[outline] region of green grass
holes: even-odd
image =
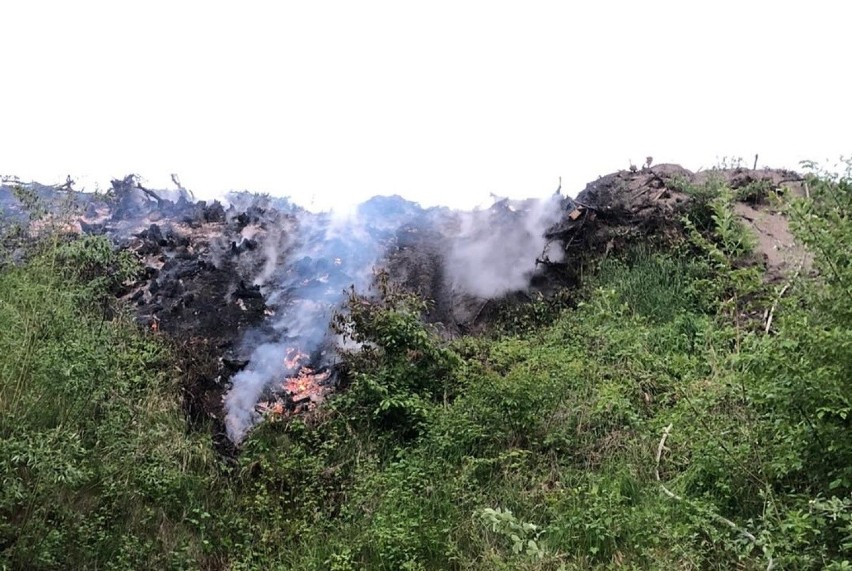
[[[61,268],[62,247],[53,244],[23,266],[6,268],[0,275],[0,471],[3,484],[0,493],[0,567],[36,569],[103,567],[160,568],[198,559],[203,553],[200,528],[190,521],[192,514],[202,509],[215,457],[205,437],[188,435],[169,366],[169,354],[159,342],[140,334],[130,320],[119,317],[105,319],[102,292]]]
[[[726,201],[708,196],[715,230],[690,229],[689,240],[667,252],[641,251],[603,261],[568,304],[540,300],[492,334],[444,343],[417,319],[423,303],[383,283],[381,298],[341,316],[338,326],[372,348],[350,358],[352,384],[311,418],[265,423],[252,432],[235,461],[218,458],[206,432],[190,428],[182,413],[174,357],[160,339],[139,331],[108,303],[114,269],[133,270],[100,242],[64,247],[53,241],[23,265],[4,267],[0,277],[0,569],[255,569],[412,570],[767,569],[770,556],[776,569],[848,569],[852,556],[852,449],[849,436],[852,357],[849,183],[820,177],[810,181],[812,200],[795,203],[790,211],[800,237],[814,252],[819,275],[797,278],[779,299],[781,287],[763,284],[756,268],[748,266],[740,228],[720,210]],[[777,299],[773,325],[767,335],[763,311]],[[658,466],[656,459],[663,430],[672,426]],[[673,500],[661,491],[661,482],[681,498]]]

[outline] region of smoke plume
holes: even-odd
[[[252,348],[248,366],[232,378],[233,384],[224,401],[227,431],[232,441],[239,443],[259,418],[255,406],[271,384],[296,372],[287,368],[288,355],[294,351],[309,355],[313,363],[328,363],[331,350],[328,325],[333,311],[340,307],[349,286],[363,292],[371,285],[374,270],[398,244],[398,233],[410,227],[439,229],[447,249],[443,254],[445,285],[457,293],[490,298],[526,288],[546,243],[542,234],[560,215],[560,199],[558,195],[545,200],[531,200],[520,202],[501,201],[489,209],[472,212],[454,212],[444,209],[424,209],[399,197],[375,197],[344,214],[316,214],[292,209],[286,223],[280,219],[267,224],[266,243],[258,250],[265,255],[256,279],[273,314],[263,330],[245,338]]]
[[[547,244],[543,232],[558,220],[560,213],[561,196],[554,195],[548,199],[524,201],[518,204],[504,199],[489,209],[460,214],[461,230],[453,239],[446,260],[446,270],[454,291],[488,299],[513,291],[526,289],[530,278],[536,268],[536,260],[543,252]]]
[[[373,270],[392,241],[396,228],[424,213],[417,205],[394,197],[371,199],[349,212],[316,214],[301,211],[287,234],[274,229],[269,234],[276,236],[264,246],[265,259],[257,281],[264,292],[267,305],[274,314],[269,320],[266,334],[259,340],[252,335],[252,342],[256,344],[246,368],[234,376],[232,388],[225,398],[226,424],[229,436],[235,442],[240,442],[259,417],[254,407],[263,393],[272,382],[296,371],[286,369],[285,362],[290,352],[297,351],[308,355],[314,360],[323,360],[327,342],[329,322],[333,312],[341,303],[348,287],[363,291],[370,285]],[[270,243],[288,245],[286,254],[269,247]]]

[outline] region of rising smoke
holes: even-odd
[[[536,260],[545,249],[547,243],[543,232],[558,221],[560,213],[561,197],[553,194],[549,199],[524,201],[520,203],[513,203],[507,200],[499,202],[489,209],[459,214],[462,229],[453,239],[445,261],[446,271],[454,291],[488,299],[514,291],[526,289],[536,268]]]
[[[151,269],[160,276],[134,298],[154,312],[167,278],[171,286],[172,313],[192,303],[192,295],[183,296],[180,274],[193,275],[208,264],[233,271],[236,277],[254,276],[254,286],[260,287],[269,317],[262,327],[249,331],[243,339],[243,349],[249,356],[248,365],[231,379],[233,383],[224,400],[228,437],[239,443],[260,417],[256,409],[258,402],[274,383],[298,372],[286,362],[292,351],[306,354],[313,365],[329,365],[334,349],[328,322],[350,286],[363,293],[371,284],[374,270],[410,247],[428,249],[428,255],[414,256],[390,278],[403,280],[422,271],[422,267],[434,263],[441,268],[429,276],[431,296],[449,291],[450,304],[466,296],[488,299],[526,288],[547,245],[543,234],[561,215],[562,197],[516,202],[503,200],[486,209],[470,212],[454,212],[444,208],[424,209],[397,196],[373,198],[343,214],[316,214],[304,210],[285,199],[241,193],[228,196],[232,207],[226,213],[221,204],[193,203],[179,190],[172,197],[165,191],[145,189],[133,175],[113,182],[116,204],[100,204],[94,195],[77,196],[86,210],[86,220],[80,219],[81,230],[142,240],[136,251],[163,252],[164,243],[172,243],[173,252],[151,262]],[[204,225],[214,221],[208,258],[191,265],[186,258],[193,256],[189,240],[181,234]],[[5,213],[25,217],[10,189],[0,183],[0,205]],[[225,301],[243,302],[237,293],[250,290],[238,277]],[[33,184],[32,189],[47,197],[56,198],[56,189]],[[223,232],[223,222],[230,230]]]
[[[445,209],[424,209],[399,197],[375,197],[344,214],[316,214],[294,210],[285,230],[281,225],[268,229],[268,238],[263,247],[264,259],[256,279],[273,314],[261,333],[255,332],[246,340],[252,345],[249,365],[232,378],[233,384],[224,401],[227,431],[232,441],[239,443],[260,417],[256,409],[257,402],[272,384],[295,372],[284,365],[288,353],[296,349],[311,356],[313,363],[329,359],[329,321],[334,310],[340,307],[347,289],[351,286],[363,293],[371,284],[374,270],[398,244],[398,233],[403,227],[440,228],[447,251],[443,252],[445,284],[456,293],[491,298],[526,288],[546,243],[543,234],[559,217],[561,198],[556,195],[548,199],[518,202],[501,201],[489,209],[472,212],[452,212]]]
[[[256,335],[252,336],[253,349],[247,367],[233,377],[233,386],[225,398],[226,424],[229,436],[235,442],[239,442],[259,418],[255,408],[259,398],[271,383],[295,372],[284,367],[285,358],[295,349],[317,359],[328,339],[328,325],[333,312],[342,302],[346,288],[353,286],[361,292],[370,286],[373,269],[393,239],[396,228],[424,212],[415,205],[398,199],[375,198],[346,213],[316,214],[304,211],[298,212],[286,235],[273,227],[264,248],[264,262],[255,282],[264,290],[267,305],[272,311],[264,339],[258,340]],[[269,245],[287,246],[285,253]]]

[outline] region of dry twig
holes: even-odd
[[[718,522],[723,524],[737,532],[748,540],[754,547],[760,547],[767,561],[767,571],[771,571],[774,567],[774,559],[766,546],[760,543],[752,533],[736,524],[732,521],[718,514],[710,512],[710,515]],[[660,477],[659,468],[662,455],[666,441],[674,425],[670,424],[664,429],[662,437],[659,443],[656,456],[655,473],[656,479],[663,493],[674,500],[690,504],[691,502],[676,494],[664,485]]]
[[[70,175],[67,175],[66,180],[64,184],[55,186],[56,191],[67,191],[72,192],[76,190],[72,187],[75,183],[75,182]]]
[[[774,316],[775,311],[781,299],[798,276],[804,264],[804,257],[798,265],[796,270],[788,282],[779,292],[769,310],[766,317],[765,333],[768,334],[770,330]]]

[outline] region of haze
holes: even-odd
[[[749,167],[758,152],[760,165],[795,168],[801,159],[833,160],[850,151],[848,135],[852,128],[845,83],[850,53],[846,37],[852,9],[842,2],[525,2],[387,2],[233,3],[207,2],[5,2],[0,9],[0,173],[55,184],[70,174],[90,189],[107,186],[110,178],[138,172],[153,186],[168,187],[173,172],[200,197],[212,197],[237,188],[294,196],[300,203],[324,208],[380,194],[399,194],[422,203],[468,207],[486,202],[489,196],[544,196],[554,191],[561,175],[565,192],[575,195],[589,180],[653,156],[655,162],[678,162],[694,170],[739,155]]]

